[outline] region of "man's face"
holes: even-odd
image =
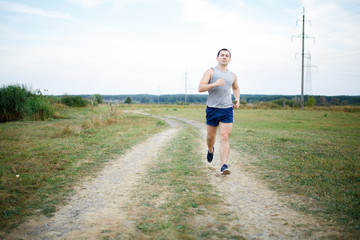
[[[226,65],[230,62],[231,58],[230,57],[230,53],[227,51],[224,50],[220,52],[219,57],[217,57],[217,59],[218,63],[222,65]]]

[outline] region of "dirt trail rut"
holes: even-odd
[[[295,211],[289,207],[290,197],[280,196],[275,192],[270,190],[252,173],[246,170],[250,167],[246,158],[236,151],[231,150],[229,160],[231,174],[227,176],[221,176],[219,173],[221,164],[219,150],[220,140],[216,138],[214,157],[213,162],[208,165],[208,170],[212,183],[217,187],[220,194],[224,197],[232,209],[237,213],[244,237],[248,239],[316,239],[341,238],[341,229],[331,226],[320,221],[309,215]],[[204,139],[202,149],[203,152],[205,148],[204,159],[205,155],[207,147],[205,140],[206,134],[206,125],[194,121],[181,119],[185,122],[201,130],[201,135]]]
[[[126,208],[125,204],[130,202],[129,196],[132,191],[136,191],[135,187],[137,182],[151,165],[151,161],[156,159],[162,147],[168,143],[170,139],[174,137],[181,127],[176,120],[163,119],[170,124],[171,128],[154,136],[142,143],[134,147],[124,156],[116,160],[111,162],[99,173],[97,177],[81,184],[76,190],[76,194],[69,200],[68,204],[55,213],[55,216],[51,218],[41,217],[32,218],[21,226],[11,234],[6,237],[6,239],[102,239],[101,233],[105,230],[107,231],[123,229],[132,224],[127,218],[124,208]]]
[[[249,239],[319,239],[331,236],[340,236],[338,229],[328,227],[311,216],[300,213],[288,207],[288,199],[279,196],[276,192],[269,190],[266,186],[256,179],[256,175],[246,171],[246,159],[236,151],[231,151],[230,158],[230,164],[231,174],[227,176],[220,176],[219,171],[220,167],[219,140],[216,140],[214,160],[210,165],[206,161],[205,125],[194,121],[168,117],[163,119],[171,125],[170,129],[156,135],[136,146],[121,158],[108,164],[95,178],[82,184],[78,187],[76,192],[67,205],[63,207],[51,218],[41,217],[33,218],[22,225],[6,239],[102,239],[101,233],[105,230],[118,230],[126,228],[131,228],[133,223],[128,220],[124,209],[129,201],[129,196],[132,191],[136,191],[136,184],[151,165],[151,161],[156,158],[160,151],[176,134],[184,123],[189,124],[200,130],[200,137],[204,139],[202,148],[198,150],[203,153],[207,171],[213,184],[226,201],[227,206],[237,214],[244,238]]]

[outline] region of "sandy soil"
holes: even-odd
[[[229,162],[231,174],[227,176],[223,176],[219,174],[221,165],[220,156],[220,139],[217,138],[215,145],[214,161],[208,165],[208,172],[211,177],[212,183],[217,187],[219,192],[227,201],[230,206],[237,213],[241,227],[241,231],[246,239],[306,239],[337,238],[341,239],[341,230],[324,222],[320,221],[309,215],[295,211],[289,207],[289,202],[300,201],[304,200],[298,196],[281,196],[275,192],[268,189],[256,176],[251,169],[253,168],[248,162],[247,157],[234,150],[230,152]],[[185,120],[189,124],[193,125],[201,130],[201,134],[204,139],[202,150],[207,148],[205,139],[206,133],[206,126],[193,121]],[[205,150],[204,158],[206,158],[205,154],[207,150]]]
[[[218,138],[215,145],[214,161],[209,165],[208,170],[213,183],[218,189],[221,194],[233,208],[237,213],[240,223],[242,227],[241,232],[245,233],[246,239],[317,239],[341,236],[340,230],[329,226],[309,215],[295,211],[289,207],[290,197],[281,196],[275,192],[268,189],[261,181],[257,179],[255,174],[248,170],[254,167],[249,165],[248,161],[245,156],[235,151],[230,151],[229,166],[232,175],[224,176],[219,175],[221,165],[220,156],[220,141]],[[208,149],[205,140],[206,132],[202,131],[204,139],[203,149]],[[205,124],[201,129],[206,129]],[[290,196],[293,198],[297,196]]]
[[[52,218],[40,217],[33,217],[15,230],[12,234],[8,235],[5,239],[102,239],[104,231],[118,231],[122,229],[135,229],[132,222],[128,217],[128,210],[126,204],[130,202],[130,193],[136,191],[136,186],[151,165],[152,160],[156,159],[161,150],[176,134],[181,128],[184,123],[189,124],[201,130],[199,138],[204,138],[202,150],[207,167],[206,169],[214,186],[224,198],[226,206],[230,208],[237,214],[241,228],[240,232],[243,232],[246,239],[319,239],[333,236],[341,238],[341,231],[322,222],[309,215],[298,212],[288,207],[290,198],[285,196],[281,196],[275,192],[270,190],[250,171],[251,167],[247,162],[246,156],[231,150],[230,163],[231,174],[227,176],[220,176],[219,171],[220,167],[219,140],[216,141],[214,161],[210,164],[206,163],[206,158],[205,125],[197,122],[180,119],[168,118],[161,118],[171,124],[171,128],[154,136],[129,150],[127,154],[115,161],[110,162],[96,177],[81,184],[66,206],[61,207]],[[294,201],[294,195],[290,200]]]
[[[76,188],[76,194],[72,196],[67,205],[58,210],[52,218],[43,217],[34,217],[29,220],[16,229],[12,234],[6,236],[6,239],[102,239],[102,234],[104,230],[109,231],[131,227],[132,222],[127,219],[126,204],[130,201],[129,196],[132,191],[136,191],[135,186],[147,169],[151,164],[152,160],[156,159],[162,147],[168,143],[176,134],[181,129],[178,122],[171,120],[166,120],[171,126],[171,128],[154,136],[142,143],[134,147],[124,156],[115,161],[110,162],[98,175],[97,177],[83,183]]]

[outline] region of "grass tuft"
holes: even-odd
[[[257,160],[251,163],[261,168],[260,174],[270,183],[272,188],[282,192],[295,193],[313,200],[307,204],[295,203],[298,209],[304,209],[317,215],[330,219],[335,219],[347,228],[360,230],[360,154],[359,150],[360,136],[360,113],[354,113],[319,111],[307,111],[261,110],[255,111],[245,110],[236,114],[234,129],[231,137],[234,148],[255,156]]]
[[[348,232],[360,233],[360,130],[360,106],[340,106],[307,108],[303,111],[294,109],[273,110],[267,109],[252,109],[245,105],[245,108],[234,111],[235,121],[231,137],[232,148],[233,148],[252,157],[245,160],[256,166],[259,176],[266,180],[271,188],[284,194],[296,194],[308,199],[301,203],[297,202],[292,205],[300,210],[305,210],[317,216],[336,221],[344,227]],[[163,107],[159,106],[151,109],[154,114],[163,115],[170,115],[205,122],[205,106],[188,106],[176,112],[167,111],[169,106]]]
[[[104,163],[117,157],[135,144],[166,127],[166,125],[157,126],[157,120],[147,116],[126,115],[116,116],[116,120],[104,120],[104,124],[100,126],[93,125],[91,121],[91,108],[63,108],[61,115],[67,117],[50,121],[34,122],[30,121],[22,122],[11,122],[0,124],[0,208],[0,229],[8,231],[15,227],[28,216],[40,212],[49,217],[56,209],[57,205],[61,204],[72,191],[72,187],[85,176],[92,174],[101,169]]]
[[[140,239],[144,237],[152,239],[206,239],[210,236],[221,239],[230,235],[229,230],[223,226],[229,224],[234,218],[233,214],[220,206],[223,200],[215,191],[213,187],[209,182],[207,174],[204,170],[204,162],[202,156],[198,154],[198,132],[189,127],[179,133],[179,135],[170,143],[149,171],[142,184],[137,187],[138,191],[133,196],[131,212],[136,225],[136,234],[132,232],[131,238]],[[241,239],[240,234],[237,230],[233,230],[233,235],[237,236],[237,239]]]

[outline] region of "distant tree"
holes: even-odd
[[[147,99],[145,97],[141,97],[140,102],[143,103],[147,103]]]
[[[61,97],[61,102],[66,105],[70,107],[84,107],[86,106],[88,102],[80,96],[73,96],[65,95]]]
[[[101,95],[99,94],[95,94],[95,96],[97,103],[101,104],[102,102],[103,104],[103,99]]]
[[[127,97],[124,102],[128,104],[131,104],[132,100],[130,97]]]
[[[128,95],[102,95],[103,100],[123,102],[127,97],[131,98],[132,102],[136,102],[152,104],[159,102],[163,104],[167,104],[171,103],[174,104],[184,99],[184,94],[161,95],[139,94],[135,94],[131,95],[127,94]],[[266,95],[242,94],[242,99],[248,103],[271,102],[275,103],[283,107],[284,100],[285,98],[285,105],[289,107],[300,108],[300,95]],[[320,101],[321,96],[314,95],[316,101],[314,106],[324,104],[327,106],[332,105],[360,105],[360,96],[326,96],[326,99],[322,99],[323,102]],[[191,96],[189,95],[187,102],[191,103],[204,104],[206,103],[208,95],[206,94],[191,94]],[[88,99],[93,99],[95,104],[97,104],[97,100],[96,100],[94,95],[91,96],[95,98],[90,98],[90,95],[81,95],[81,97]],[[279,101],[280,98],[283,101]],[[304,99],[307,101],[307,98]]]
[[[342,100],[341,103],[341,105],[349,105],[349,100]]]
[[[306,101],[306,106],[311,107],[313,107],[314,106],[316,101],[314,96],[309,96],[307,102]]]
[[[327,101],[325,96],[320,96],[319,100],[319,104],[322,106],[326,106],[327,105]]]
[[[340,99],[335,97],[333,97],[332,99],[331,97],[330,104],[333,105],[340,105]]]
[[[96,99],[95,95],[92,95],[89,97],[88,98],[90,101],[91,102],[96,105],[97,101],[97,97]]]

